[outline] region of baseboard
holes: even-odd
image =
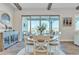
[[[69,42],[70,43],[74,43],[74,41],[59,41],[61,42],[65,42],[63,43]]]
[[[62,38],[61,37],[60,42],[75,42],[71,39]]]
[[[79,47],[79,45],[75,44],[74,45]]]

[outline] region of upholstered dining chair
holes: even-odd
[[[25,52],[26,53],[30,53],[31,46],[35,45],[34,44],[32,37],[31,35],[29,38],[29,36],[25,34],[24,36],[24,40]],[[29,52],[27,52],[27,51],[28,51]],[[32,52],[32,51],[31,50],[31,52]]]
[[[49,37],[43,36],[38,35],[40,36],[35,36],[34,39],[35,40],[34,43],[34,47],[33,51],[34,55],[48,55],[48,43],[47,39],[49,39]]]
[[[53,49],[53,53],[56,53],[57,49],[61,48],[60,47],[60,34],[62,33],[57,33],[59,34],[53,35],[54,36],[50,38],[52,39],[49,41],[50,51],[49,55],[50,53],[51,55]]]
[[[34,55],[38,55],[42,54],[47,55],[48,53],[48,44],[45,40],[44,42],[35,41],[34,46],[34,51],[33,49]]]

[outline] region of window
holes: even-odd
[[[8,14],[4,13],[5,14],[2,14],[1,18],[1,22],[5,24],[10,24],[10,16]]]
[[[30,32],[30,30],[32,34],[38,34],[38,32],[37,27],[43,25],[41,24],[46,24],[46,30],[44,31],[45,35],[46,33],[50,33],[50,30],[59,31],[59,21],[60,17],[58,16],[23,16],[22,19],[22,31],[25,31]]]

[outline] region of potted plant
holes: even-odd
[[[37,27],[37,29],[40,33],[42,35],[44,30],[46,29],[46,24],[44,22],[42,25]]]

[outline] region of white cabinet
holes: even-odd
[[[13,45],[18,42],[18,32],[14,31],[5,31],[7,32],[3,32],[3,38],[4,48],[7,48]]]

